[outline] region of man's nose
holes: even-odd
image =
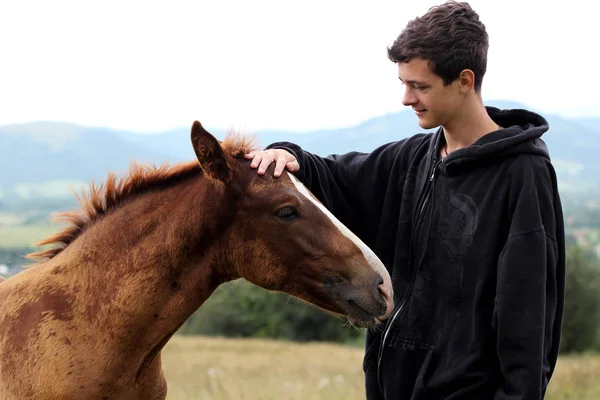
[[[413,105],[417,103],[416,98],[413,93],[408,86],[407,88],[406,86],[405,91],[402,100],[403,105],[405,106],[409,106]]]

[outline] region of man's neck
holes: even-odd
[[[473,101],[467,102],[461,108],[461,112],[452,120],[443,126],[446,143],[446,147],[443,154],[451,152],[471,145],[486,134],[499,129],[498,124],[493,121],[488,114],[484,104],[478,99],[473,99]]]

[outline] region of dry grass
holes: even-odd
[[[242,400],[275,399],[281,400],[312,399],[350,400],[363,398],[362,350],[330,344],[303,344],[275,341],[248,339],[243,340],[176,336],[168,344],[163,352],[163,366],[168,384],[168,400],[238,399]]]
[[[330,344],[305,344],[249,339],[231,339],[175,336],[168,344],[163,352],[163,365],[169,388],[167,400],[265,400],[269,399],[288,400],[304,399],[315,400],[352,400],[364,399],[364,378],[362,372],[362,349]],[[600,356],[565,357],[560,360],[548,391],[547,400],[575,399],[579,400],[600,399]]]
[[[559,358],[556,370],[548,389],[547,400],[561,400],[565,399],[582,400],[600,399],[600,355],[571,356]]]

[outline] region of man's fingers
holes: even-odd
[[[260,163],[263,157],[263,154],[261,153],[255,153],[253,158],[251,164],[250,163],[251,168],[257,168]]]
[[[274,158],[272,154],[268,153],[263,156],[261,162],[260,160],[260,165],[258,169],[258,174],[263,175],[266,171],[269,166],[274,160]]]
[[[291,172],[297,172],[300,168],[298,161],[295,158],[294,160],[286,163],[286,168]]]
[[[250,165],[253,169],[258,168],[257,173],[260,175],[264,175],[270,164],[275,162],[274,176],[279,177],[285,169],[294,172],[299,170],[299,164],[293,155],[284,150],[268,150],[264,151],[259,151],[249,152],[243,156],[247,159],[252,160]]]
[[[281,158],[280,158],[276,160],[276,164],[274,172],[274,176],[277,177],[279,177],[282,173],[287,164],[285,159]]]

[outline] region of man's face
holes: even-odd
[[[463,98],[460,93],[459,88],[460,83],[458,79],[445,87],[442,78],[432,72],[427,60],[420,58],[415,58],[406,63],[398,62],[399,78],[405,87],[405,91],[402,101],[405,106],[411,106],[417,115],[419,126],[424,129],[430,129],[441,125],[443,126],[448,124],[459,109]]]

